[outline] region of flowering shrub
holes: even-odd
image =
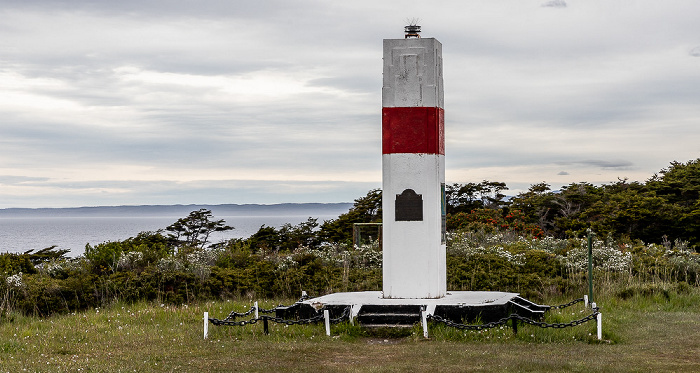
[[[10,288],[21,288],[25,285],[24,284],[22,280],[23,276],[22,272],[19,272],[19,273],[11,275],[5,278],[6,285]]]
[[[265,259],[270,261],[276,264],[278,270],[285,270],[291,268],[298,267],[301,261],[308,261],[308,257],[318,258],[325,265],[340,267],[349,267],[362,269],[381,268],[382,260],[382,253],[377,243],[369,245],[357,245],[350,249],[345,245],[339,244],[327,244],[315,249],[303,246],[298,248],[291,253],[274,253],[266,255]]]
[[[30,259],[12,254],[0,255],[3,270],[0,280],[0,311],[11,309],[44,315],[102,306],[116,300],[130,301],[145,300],[180,303],[201,299],[242,296],[251,297],[296,297],[304,290],[313,295],[342,291],[380,290],[382,283],[382,252],[378,242],[356,246],[340,243],[300,246],[293,250],[254,250],[243,240],[233,240],[214,249],[199,249],[175,254],[151,250],[141,244],[128,247],[119,243],[99,245],[94,257],[70,259],[55,258],[33,265]],[[461,230],[447,234],[447,286],[449,290],[484,290],[516,292],[534,301],[544,296],[571,294],[580,295],[584,288],[587,268],[587,240],[582,238],[561,239],[520,234],[516,230],[492,229]],[[692,286],[700,286],[700,254],[689,249],[680,241],[673,244],[646,244],[640,241],[616,241],[609,239],[593,241],[594,280],[631,282],[632,278],[653,283],[671,281]],[[106,259],[100,262],[108,266],[107,256],[101,257],[96,255],[110,253],[114,259],[112,267],[95,269],[96,258]]]
[[[594,268],[600,270],[617,272],[626,271],[631,268],[632,260],[632,253],[620,250],[613,242],[606,242],[599,240],[593,240],[592,245],[592,259]],[[566,266],[576,270],[583,271],[588,268],[588,245],[586,239],[580,239],[578,246],[566,253],[561,259]]]
[[[120,257],[117,263],[117,268],[121,270],[128,270],[136,268],[140,263],[143,259],[143,253],[138,251],[134,251],[130,252],[122,252]]]
[[[526,223],[526,216],[519,210],[513,210],[504,214],[504,210],[490,209],[474,209],[469,213],[461,212],[449,215],[447,219],[447,229],[451,231],[458,231],[462,230],[471,231],[483,231],[491,233],[502,231],[507,231],[516,232],[521,235],[538,238],[544,237],[544,233],[540,227],[534,224]]]
[[[76,272],[81,270],[81,262],[76,259],[56,259],[45,262],[36,265],[36,269],[42,274],[49,276],[53,278],[65,278],[69,276],[72,272]]]
[[[176,258],[172,256],[168,256],[170,257],[161,258],[158,262],[156,266],[159,271],[168,273],[173,272],[181,271],[184,267],[180,261]]]

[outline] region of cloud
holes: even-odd
[[[700,57],[700,46],[697,46],[690,50],[689,54],[694,57]]]
[[[443,43],[446,113],[447,177],[455,182],[490,180],[508,182],[511,192],[535,182],[613,181],[620,177],[645,179],[674,160],[685,161],[698,157],[700,130],[700,72],[686,53],[697,57],[697,40],[699,3],[665,4],[648,0],[633,8],[604,1],[579,2],[560,13],[543,7],[566,7],[566,1],[442,2],[440,7],[403,1],[309,2],[176,2],[161,0],[107,2],[55,0],[0,1],[0,50],[0,175],[21,175],[0,183],[0,206],[140,203],[237,202],[244,199],[253,203],[298,198],[321,202],[350,201],[381,182],[381,128],[382,38],[401,38],[405,18],[420,15],[424,37],[435,37]],[[320,193],[286,192],[308,188]]]
[[[569,173],[565,171],[560,171],[562,172],[557,173],[557,175],[564,176],[570,175]]]
[[[368,190],[380,187],[379,182],[357,182],[322,180],[314,181],[276,180],[195,180],[188,182],[168,180],[110,180],[105,179],[90,181],[37,180],[27,183],[17,183],[15,188],[8,188],[0,181],[0,207],[53,207],[164,204],[174,204],[178,201],[187,201],[212,204],[229,203],[299,203],[313,201],[351,201],[365,194]],[[54,195],[62,195],[61,199],[57,200]]]
[[[542,4],[542,7],[550,7],[563,8],[567,7],[567,5],[565,1],[563,0],[552,0]]]
[[[591,166],[598,167],[602,169],[625,169],[633,166],[634,164],[632,162],[623,160],[615,160],[611,161],[601,160],[580,160],[582,161],[566,162],[557,162],[557,164],[565,165],[570,164],[577,164],[585,166]]]
[[[48,180],[48,178],[42,177],[29,177],[25,176],[5,175],[0,175],[0,185],[36,185],[37,183],[44,182]]]

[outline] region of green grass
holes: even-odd
[[[332,337],[326,337],[323,324],[304,326],[288,326],[270,323],[270,335],[265,335],[261,324],[238,327],[209,327],[209,339],[203,340],[203,312],[208,311],[211,317],[224,318],[231,310],[244,311],[250,307],[250,301],[227,301],[175,306],[145,303],[131,305],[116,304],[108,308],[42,319],[14,314],[0,320],[0,372],[178,372],[285,371],[356,372],[457,371],[648,372],[700,371],[700,289],[692,288],[683,292],[669,290],[668,297],[662,292],[635,292],[624,299],[612,292],[600,296],[598,300],[603,316],[604,342],[595,339],[596,324],[592,322],[566,329],[546,329],[525,325],[520,326],[515,336],[509,326],[481,332],[461,331],[433,324],[430,330],[430,339],[424,340],[420,326],[416,326],[409,336],[401,338],[369,336],[357,327],[343,324],[332,327]],[[588,312],[580,303],[567,309],[549,312],[546,322],[565,322],[585,316]],[[260,302],[260,307],[271,308],[278,302]]]

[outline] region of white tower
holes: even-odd
[[[383,298],[442,298],[446,293],[444,130],[444,110],[441,43],[434,38],[419,38],[420,26],[406,26],[406,39],[384,39],[382,110],[383,159]]]

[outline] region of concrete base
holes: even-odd
[[[323,308],[328,309],[333,317],[339,317],[347,307],[351,307],[352,317],[357,317],[361,324],[410,324],[423,309],[430,315],[436,315],[459,323],[477,321],[484,323],[498,320],[509,315],[514,311],[512,300],[518,297],[518,293],[478,291],[456,291],[448,292],[446,296],[438,299],[396,299],[382,298],[382,291],[369,291],[367,292],[358,292],[336,293],[301,301],[290,307],[278,310],[278,317],[291,318],[308,318],[318,314],[319,310]]]
[[[306,300],[301,302],[319,308],[325,305],[422,305],[434,307],[438,305],[461,305],[468,306],[499,305],[504,305],[513,298],[520,295],[516,293],[481,291],[452,291],[447,293],[445,297],[440,298],[418,299],[407,299],[383,298],[382,291],[367,291],[365,292],[357,292],[335,293],[319,297]]]

